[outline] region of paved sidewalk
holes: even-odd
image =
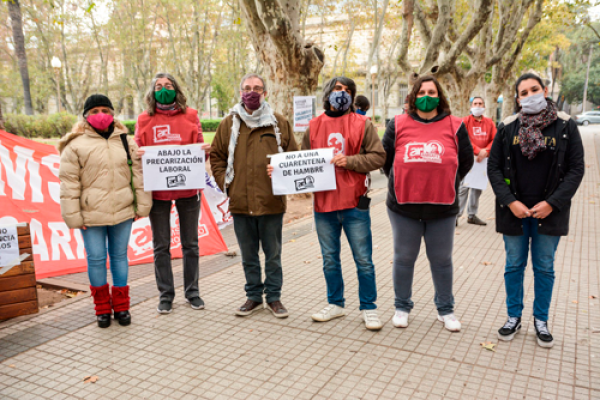
[[[532,272],[528,269],[525,285],[526,306],[522,332],[511,342],[498,342],[495,334],[506,318],[503,274],[504,254],[502,238],[494,232],[493,192],[488,188],[481,197],[480,216],[490,224],[484,228],[467,224],[464,217],[456,233],[454,257],[456,313],[464,325],[461,333],[449,333],[436,318],[431,277],[424,251],[418,258],[413,289],[414,309],[407,329],[396,329],[391,325],[394,298],[391,267],[393,249],[391,231],[383,201],[385,190],[376,194],[372,211],[379,313],[386,326],[379,332],[366,331],[358,310],[357,281],[352,255],[344,239],[342,256],[349,316],[327,323],[313,323],[309,316],[327,303],[318,242],[310,218],[284,227],[284,284],[282,300],[291,313],[289,319],[277,320],[266,310],[246,318],[235,317],[233,310],[244,302],[244,276],[238,257],[232,259],[219,255],[202,259],[200,289],[208,309],[196,312],[186,305],[179,286],[172,315],[158,315],[155,310],[158,299],[151,266],[132,267],[133,325],[100,329],[95,325],[91,298],[85,298],[25,320],[0,322],[0,399],[18,399],[362,399],[600,399],[600,277],[600,175],[599,170],[600,128],[583,128],[586,153],[586,177],[573,203],[571,233],[560,241],[556,262],[556,281],[549,322],[556,341],[553,349],[541,349],[536,343],[531,311],[533,299]],[[480,342],[497,342],[496,353],[481,348]],[[85,275],[75,274],[64,279],[86,284]],[[87,375],[98,375],[97,383],[83,383]]]

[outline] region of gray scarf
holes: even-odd
[[[228,187],[234,178],[234,154],[240,132],[241,119],[251,129],[270,126],[274,126],[275,134],[278,147],[278,152],[283,152],[281,145],[281,134],[277,125],[277,121],[268,103],[264,100],[260,107],[251,114],[247,113],[245,108],[242,103],[238,103],[230,110],[230,114],[233,115],[233,120],[229,145],[228,150],[228,160],[224,185],[225,193],[227,196]]]

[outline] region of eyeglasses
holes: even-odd
[[[248,86],[244,88],[241,90],[245,93],[248,93],[252,91],[257,92],[255,93],[262,94],[264,91],[264,87],[260,87],[258,86],[251,88]]]
[[[173,85],[169,84],[166,84],[164,87],[164,88],[168,90],[174,90],[174,89]],[[160,91],[163,87],[164,86],[160,85],[156,85],[155,87],[155,91]]]

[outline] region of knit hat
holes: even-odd
[[[114,111],[114,108],[111,102],[107,96],[100,94],[93,94],[87,98],[85,102],[84,107],[83,116],[90,110],[96,107],[104,106],[109,108]]]

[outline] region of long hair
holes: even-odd
[[[541,77],[535,73],[529,72],[528,73],[522,74],[517,80],[515,84],[515,113],[516,113],[520,112],[522,107],[521,107],[520,103],[516,100],[519,96],[518,92],[518,88],[521,82],[525,80],[532,79],[537,80],[540,85],[543,91],[545,88],[545,86]]]
[[[354,101],[357,91],[355,82],[352,79],[342,76],[331,78],[324,86],[323,89],[323,102],[324,110],[331,110],[331,105],[329,101],[329,97],[335,87],[335,84],[339,82],[349,88],[352,100],[350,108],[351,112],[355,112]]]
[[[156,74],[153,79],[147,92],[145,99],[147,106],[146,112],[151,116],[155,115],[156,107],[156,101],[154,93],[155,89],[156,81],[161,78],[167,78],[171,82],[176,93],[175,103],[180,110],[185,113],[187,109],[187,98],[183,93],[180,86],[176,80],[171,74],[162,72]]]
[[[407,98],[409,107],[408,112],[411,114],[417,114],[417,109],[415,103],[417,96],[418,92],[420,91],[421,87],[424,82],[433,82],[436,87],[438,92],[438,96],[440,100],[437,109],[438,113],[444,113],[451,114],[449,103],[445,94],[438,80],[433,76],[429,75],[425,75],[418,78],[415,82]]]

